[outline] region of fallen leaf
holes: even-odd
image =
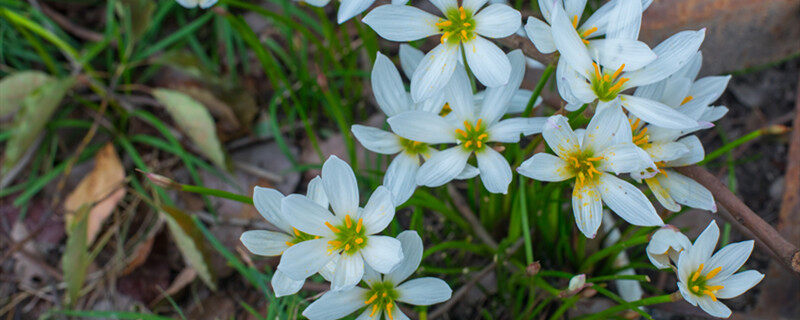
[[[173,207],[163,207],[163,216],[167,222],[168,227],[178,248],[181,252],[187,264],[196,270],[199,276],[204,283],[213,290],[217,290],[214,281],[214,275],[209,267],[209,259],[201,231],[196,227],[189,215],[178,209]]]
[[[225,161],[225,155],[217,135],[213,119],[206,108],[201,104],[186,94],[172,90],[164,89],[155,89],[152,94],[157,100],[165,106],[167,111],[179,126],[199,148],[201,152],[220,168],[226,168]]]
[[[240,126],[239,121],[230,106],[225,102],[219,99],[209,91],[201,87],[184,84],[182,85],[175,86],[174,89],[183,93],[203,104],[210,112],[214,116],[221,120],[221,128],[226,131],[236,131]]]
[[[129,261],[125,268],[121,273],[122,276],[127,275],[140,266],[146,262],[152,250],[155,238],[155,232],[153,235],[145,240],[142,244],[137,245],[129,257]]]
[[[73,306],[79,297],[81,289],[85,280],[87,270],[90,263],[90,256],[88,250],[87,234],[89,207],[87,204],[78,209],[72,222],[67,224],[68,237],[65,250],[61,260],[64,279],[67,286],[66,302],[68,306]]]
[[[6,117],[19,109],[22,101],[25,97],[45,83],[53,78],[45,73],[38,71],[23,71],[11,74],[0,80],[0,101],[4,101],[0,105],[0,118]]]
[[[4,161],[0,170],[0,174],[4,175],[20,161],[25,153],[43,129],[51,116],[59,105],[64,96],[74,83],[74,78],[67,78],[58,80],[48,81],[23,98],[20,108],[15,117],[13,125],[9,129],[12,134],[5,146],[4,155]]]
[[[67,212],[67,224],[74,218],[73,212],[84,205],[89,205],[91,209],[88,217],[87,240],[90,245],[99,232],[103,223],[110,215],[127,192],[123,186],[125,175],[124,168],[112,144],[108,143],[96,154],[94,167],[92,171],[84,177],[66,199],[64,205]]]
[[[197,273],[195,269],[190,267],[186,267],[176,277],[170,285],[160,296],[150,303],[150,305],[155,305],[159,301],[165,297],[169,296],[173,296],[185,287],[193,282],[197,277]]]

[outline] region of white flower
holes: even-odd
[[[433,187],[440,186],[454,179],[463,171],[471,154],[475,153],[481,178],[487,190],[494,193],[506,193],[512,176],[510,166],[504,157],[488,145],[489,142],[514,143],[519,142],[521,134],[528,135],[540,132],[544,118],[513,118],[500,121],[508,107],[508,102],[517,90],[522,80],[524,72],[524,57],[519,49],[507,54],[514,68],[509,81],[506,85],[487,89],[481,108],[476,106],[469,79],[463,66],[458,68],[445,89],[445,93],[453,112],[445,118],[427,112],[413,111],[405,112],[389,118],[388,122],[395,133],[407,139],[431,144],[454,143],[458,145],[436,153],[421,166],[417,174],[416,184]]]
[[[586,275],[584,274],[580,274],[570,278],[568,285],[568,291],[573,294],[576,293],[584,288],[586,284]]]
[[[544,0],[538,2],[540,11],[547,22],[542,21],[533,17],[528,17],[524,28],[529,38],[540,52],[548,54],[557,50],[553,38],[553,33],[549,24],[553,7],[557,6],[563,9],[572,23],[573,28],[577,31],[584,44],[597,48],[606,41],[599,38],[608,34],[607,39],[620,38],[621,33],[638,33],[641,22],[641,13],[651,4],[653,0],[643,0],[639,6],[634,3],[623,3],[625,11],[621,12],[615,9],[620,0],[612,0],[600,7],[585,21],[579,27],[579,22],[585,9],[586,0],[560,0],[554,1]],[[631,45],[642,46],[629,41],[624,41]],[[639,7],[642,11],[635,12]],[[638,37],[632,37],[633,42]]]
[[[488,87],[497,87],[507,83],[512,72],[511,64],[501,49],[484,37],[501,38],[511,35],[521,26],[521,16],[519,12],[504,4],[492,4],[480,10],[488,0],[464,0],[459,7],[456,0],[430,0],[444,14],[445,18],[438,17],[414,7],[395,4],[380,6],[368,13],[363,21],[371,27],[382,37],[388,40],[402,42],[412,41],[441,33],[441,44],[427,53],[411,79],[411,93],[414,101],[420,101],[432,96],[447,84],[463,54],[466,58],[466,63],[479,81]]]
[[[594,238],[602,220],[602,203],[606,204],[610,209],[629,223],[641,226],[656,226],[664,224],[650,202],[644,194],[634,186],[618,178],[609,172],[620,173],[639,171],[647,162],[647,156],[631,142],[615,143],[614,136],[627,127],[619,125],[627,121],[619,109],[607,109],[598,111],[591,120],[581,140],[570,127],[565,116],[558,115],[548,118],[542,133],[545,140],[557,156],[545,153],[537,153],[523,163],[517,170],[520,174],[537,180],[554,182],[575,178],[575,185],[572,197],[572,206],[578,228],[589,238]]]
[[[303,311],[303,316],[313,320],[333,320],[342,318],[360,309],[364,310],[357,319],[380,319],[384,313],[386,319],[395,320],[410,319],[397,307],[398,302],[425,306],[443,302],[451,298],[452,291],[445,281],[436,278],[426,277],[405,281],[418,267],[422,258],[423,248],[422,240],[415,231],[404,231],[397,237],[402,244],[404,259],[396,269],[382,275],[368,268],[364,278],[367,288],[357,287],[337,292],[331,291],[326,293]]]
[[[412,195],[417,186],[416,177],[420,164],[420,157],[427,159],[438,151],[424,142],[409,140],[395,134],[377,128],[359,125],[352,125],[351,130],[358,141],[367,149],[380,154],[398,154],[390,163],[384,176],[383,183],[392,193],[392,198],[396,206],[406,202]],[[406,111],[418,110],[437,115],[445,104],[444,95],[440,93],[431,98],[416,104],[412,103],[410,98],[404,87],[398,71],[389,59],[378,52],[371,78],[373,91],[379,106],[384,113],[390,117]],[[413,55],[417,54],[412,47],[402,45],[400,51],[401,62],[405,70],[418,61]],[[464,179],[473,177],[478,174],[478,170],[471,166],[466,166],[459,177]]]
[[[736,273],[746,261],[752,252],[754,241],[750,240],[727,245],[712,255],[719,236],[719,229],[713,220],[696,240],[692,246],[680,253],[677,270],[679,290],[684,299],[693,305],[698,306],[706,312],[715,317],[726,318],[731,315],[731,310],[717,299],[728,299],[737,297],[757,284],[763,279],[764,275],[754,270],[749,270]]]
[[[348,164],[335,156],[331,156],[322,166],[322,185],[329,200],[334,215],[326,208],[305,196],[294,194],[284,198],[281,205],[283,216],[291,226],[316,238],[295,244],[286,249],[277,269],[295,280],[303,279],[317,272],[332,260],[338,258],[333,273],[332,290],[336,291],[354,287],[364,275],[365,262],[374,269],[383,272],[391,271],[403,258],[399,240],[386,236],[374,235],[384,230],[394,217],[394,207],[389,190],[382,186],[377,188],[364,208],[359,208],[359,194],[355,175]]]
[[[647,247],[646,252],[652,264],[658,268],[662,269],[674,267],[673,263],[677,263],[680,253],[684,250],[690,248],[692,244],[688,238],[675,227],[671,225],[665,225],[653,234]]]
[[[279,191],[270,188],[254,187],[253,202],[258,212],[271,224],[279,229],[279,231],[257,230],[246,231],[241,235],[240,240],[247,249],[254,254],[266,256],[278,256],[291,246],[300,242],[317,238],[293,227],[283,215],[281,208],[281,202],[284,197]],[[274,292],[277,297],[293,294],[299,291],[306,279],[293,280],[278,269],[271,279]],[[327,208],[328,200],[322,187],[322,181],[318,176],[309,181],[307,197],[321,206]],[[329,268],[324,268],[319,272],[327,279],[333,279]]]
[[[177,3],[186,8],[191,9],[197,7],[201,7],[199,8],[205,9],[209,8],[216,4],[218,0],[176,0]]]
[[[555,45],[561,55],[557,68],[556,77],[560,94],[568,103],[568,110],[573,111],[583,104],[598,101],[598,109],[622,106],[637,117],[645,121],[665,128],[678,129],[686,129],[698,126],[698,122],[660,102],[620,93],[628,89],[660,81],[673,73],[687,63],[700,46],[706,30],[681,32],[667,39],[651,51],[636,41],[637,45],[624,45],[623,41],[634,41],[633,38],[610,38],[608,33],[604,45],[598,45],[595,49],[591,44],[587,46],[578,34],[561,6],[554,6],[551,16],[551,26]],[[633,0],[617,2],[617,8],[622,4],[636,4],[640,2]],[[623,33],[619,36],[631,37],[633,33]]]
[[[340,25],[355,16],[363,12],[373,4],[375,0],[341,0],[340,3],[337,14],[337,21]],[[328,4],[331,0],[298,0],[316,7],[323,7]],[[407,0],[392,0],[392,4],[397,5],[403,5],[409,1]]]

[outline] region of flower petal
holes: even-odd
[[[394,320],[410,320],[410,318],[406,315],[403,312],[398,306],[397,304],[394,304],[390,312],[391,313],[391,317],[390,318],[388,312],[386,318]]]
[[[358,187],[355,175],[351,167],[344,161],[332,154],[323,164],[321,175],[325,192],[329,199],[331,207],[336,215],[342,217],[348,214],[352,216],[357,216],[359,205],[359,196]]]
[[[612,172],[616,174],[645,171],[649,169],[654,172],[656,166],[650,158],[648,154],[634,144],[630,143],[622,143],[613,145],[601,151],[599,154],[603,159],[597,169],[601,171]]]
[[[432,144],[447,143],[456,143],[455,132],[456,128],[442,117],[432,113],[421,111],[408,111],[387,119],[387,120],[393,132],[400,136],[413,141],[418,141]]]
[[[587,126],[582,145],[583,147],[596,152],[602,151],[615,143],[614,139],[618,131],[631,128],[621,108],[617,107],[610,107],[597,110]]]
[[[287,242],[291,240],[291,237],[284,233],[261,230],[247,230],[240,236],[240,240],[249,251],[255,254],[265,256],[276,256],[282,254],[288,247]]]
[[[661,205],[666,209],[673,212],[677,212],[680,211],[681,207],[670,195],[669,190],[663,186],[663,184],[655,176],[650,178],[646,178],[645,182]]]
[[[699,125],[697,121],[662,103],[653,100],[627,95],[620,95],[619,98],[622,104],[628,111],[644,121],[651,124],[661,127],[673,129],[686,129],[693,128]]]
[[[481,179],[487,190],[492,193],[501,193],[506,194],[510,183],[512,179],[512,172],[508,161],[499,153],[493,149],[487,146],[483,150],[476,153]]]
[[[351,255],[349,254],[341,254],[334,273],[334,278],[331,284],[331,291],[338,291],[351,289],[359,283],[363,277],[364,273],[364,259],[362,256],[363,248],[361,252],[357,252]]]
[[[707,313],[715,317],[722,318],[728,318],[732,313],[730,309],[726,305],[721,302],[717,300],[712,300],[712,298],[708,296],[703,296],[698,298],[697,297],[698,306]]]
[[[417,174],[416,183],[423,186],[436,187],[440,186],[452,180],[461,173],[466,164],[467,160],[471,153],[466,151],[460,146],[455,146],[436,153],[421,166]]]
[[[338,10],[337,15],[337,22],[341,24],[353,17],[363,12],[373,4],[374,0],[341,0]]]
[[[303,232],[315,235],[324,236],[333,234],[325,225],[326,222],[332,223],[336,221],[334,216],[325,208],[322,207],[317,203],[304,196],[296,194],[293,194],[286,197],[282,200],[282,216],[287,222],[291,226]]]
[[[374,312],[372,312],[372,308],[367,307],[356,319],[357,320],[381,320],[382,318],[382,314],[383,310],[377,310]]]
[[[397,238],[401,243],[403,254],[403,259],[397,267],[385,276],[385,280],[390,282],[396,286],[404,281],[417,270],[421,261],[424,248],[421,238],[416,231],[408,230],[399,234]]]
[[[481,83],[488,87],[495,87],[503,85],[508,82],[512,69],[508,58],[499,47],[490,41],[480,36],[475,36],[475,38],[463,44],[468,65],[475,76]]]
[[[656,212],[653,206],[644,194],[637,188],[631,184],[620,179],[610,174],[602,174],[599,179],[599,189],[603,202],[613,211],[624,220],[631,224],[639,226],[658,226],[663,225],[663,221]]]
[[[373,152],[383,154],[394,154],[399,152],[403,149],[399,142],[398,136],[392,133],[377,128],[360,125],[351,125],[351,131],[359,142],[367,149]]]
[[[330,291],[325,293],[318,299],[312,303],[303,311],[302,315],[312,320],[333,320],[342,318],[363,307],[363,303],[367,290],[359,287],[356,287],[349,290],[339,291]]]
[[[482,7],[486,4],[487,0],[463,0],[462,2],[462,6],[465,10],[470,11],[474,14],[476,12]]]
[[[276,270],[271,279],[271,284],[276,297],[291,295],[297,293],[302,287],[306,280],[294,280],[290,278],[284,273],[279,270]]]
[[[328,252],[328,244],[326,239],[315,239],[300,242],[290,247],[284,251],[277,269],[284,273],[290,278],[294,280],[302,280],[318,272],[323,267],[336,255]]]
[[[672,199],[679,203],[691,207],[716,212],[717,209],[713,195],[703,186],[692,179],[672,170],[665,170],[667,175],[660,174],[655,177],[669,194]]]
[[[362,20],[383,38],[391,41],[404,42],[421,39],[439,33],[438,28],[434,25],[438,22],[439,18],[431,14],[412,6],[390,4],[379,6],[369,12]]]
[[[708,261],[711,257],[719,237],[719,229],[715,221],[712,220],[703,232],[697,238],[690,249],[686,253],[686,265],[690,270],[687,272],[694,272],[700,264]],[[683,260],[683,254],[681,258]]]
[[[446,44],[440,44],[426,54],[422,61],[414,72],[411,81],[411,94],[414,102],[419,102],[430,97],[447,85],[457,65],[459,58],[459,46],[453,46]]]
[[[327,209],[329,205],[329,202],[323,186],[321,177],[317,176],[308,183],[307,189],[307,198],[308,198],[318,204],[322,207]]]
[[[376,58],[371,74],[371,82],[374,95],[377,102],[382,111],[389,117],[393,116],[402,112],[411,110],[412,102],[407,92],[397,69],[390,59],[378,51]]]
[[[384,274],[388,273],[402,261],[403,257],[403,253],[400,240],[387,236],[377,236],[373,235],[368,237],[367,246],[360,250],[364,260],[375,270]]]
[[[265,220],[276,227],[286,232],[291,232],[291,226],[281,218],[281,200],[285,197],[278,191],[271,188],[266,188],[255,186],[253,193],[253,201],[255,207]]]
[[[514,94],[509,102],[509,106],[507,110],[507,114],[523,113],[526,108],[528,103],[532,97],[533,94],[532,91],[525,89],[518,89]],[[540,105],[543,99],[540,95],[533,104],[532,107]]]
[[[490,126],[495,123],[506,113],[509,106],[509,102],[516,92],[518,91],[523,79],[526,68],[525,65],[525,58],[521,50],[515,50],[506,55],[511,64],[512,69],[507,83],[500,86],[487,88],[484,92],[484,96],[478,118],[483,119],[486,124]]]
[[[556,5],[553,9],[551,15],[551,27],[553,40],[561,56],[567,63],[570,67],[587,78],[593,73],[593,63],[585,46],[581,38],[576,31],[566,14],[560,6]]]
[[[567,121],[567,118],[561,115],[556,115],[550,117],[547,119],[542,132],[542,136],[553,151],[562,158],[567,158],[572,154],[580,150],[580,146],[577,137]]]
[[[392,195],[388,188],[380,185],[371,196],[361,215],[366,234],[375,234],[381,232],[390,223],[394,216],[395,212],[395,207],[392,200]]]
[[[655,141],[644,146],[644,150],[649,154],[652,160],[656,162],[661,161],[670,161],[679,158],[690,150],[684,144],[677,142],[663,142]]]
[[[382,183],[391,191],[394,204],[398,206],[406,202],[412,196],[416,186],[416,175],[420,165],[418,156],[405,153],[399,153],[392,161],[388,167]]]
[[[489,141],[508,143],[516,143],[520,141],[520,135],[526,135],[524,136],[541,133],[547,118],[541,117],[534,117],[532,118],[514,118],[503,120],[490,127],[488,130],[489,138],[488,136]]]
[[[586,5],[587,0],[565,0],[563,4],[568,17],[572,18],[577,17],[576,20],[580,20],[581,17]]]
[[[422,61],[426,55],[422,51],[407,44],[404,43],[399,46],[399,55],[401,68],[408,79],[412,78],[415,71]]]
[[[722,299],[726,299],[735,298],[756,285],[764,278],[764,274],[754,270],[749,270],[733,274],[720,284],[724,286],[716,294],[717,298]]]
[[[544,54],[548,54],[556,51],[556,49],[550,26],[545,22],[533,17],[528,17],[527,21],[524,27],[528,37],[534,44],[537,50]]]
[[[579,188],[577,187],[573,190],[572,201],[573,212],[576,224],[581,232],[588,238],[594,238],[602,222],[603,215],[601,198],[597,188],[589,184],[587,184]]]
[[[689,94],[695,98],[704,100],[710,103],[716,100],[721,96],[728,84],[731,78],[730,74],[725,76],[712,76],[701,78],[694,82]]]
[[[570,170],[570,166],[567,162],[560,158],[550,154],[541,152],[535,154],[530,158],[525,161],[517,168],[517,172],[522,175],[536,180],[543,181],[556,182],[565,180],[574,177],[574,173]]]
[[[567,61],[563,59],[559,59],[556,71],[556,80],[559,93],[568,104],[567,108],[573,111],[577,110],[582,104],[591,102],[597,99],[597,95],[593,91],[583,75],[580,74],[571,67]]]
[[[475,32],[483,36],[491,38],[504,38],[514,33],[520,28],[521,22],[521,16],[520,12],[504,4],[496,3],[490,5],[477,13],[474,17],[475,21]]]
[[[642,5],[641,1],[616,1],[616,3],[606,26],[606,39],[623,39],[636,40],[638,37],[641,24],[642,14]]]
[[[460,173],[454,178],[457,180],[464,180],[471,179],[479,175],[480,171],[478,168],[473,166],[469,164],[466,164],[461,173]]]
[[[430,0],[431,3],[439,9],[441,13],[446,13],[450,10],[454,10],[458,8],[457,0]]]
[[[623,64],[625,71],[637,70],[641,68],[655,60],[656,56],[650,48],[643,42],[632,39],[621,39],[608,38],[604,39],[598,39],[590,41],[587,47],[590,52],[597,53],[597,60],[601,66],[614,70],[618,70]]]
[[[445,88],[444,93],[454,115],[458,117],[459,122],[464,121],[474,122],[475,110],[474,97],[472,91],[472,86],[465,67],[459,63]]]
[[[689,150],[677,159],[672,160],[665,163],[671,167],[675,167],[691,165],[703,160],[705,156],[704,150],[702,144],[697,136],[691,135],[693,136],[687,136],[677,141],[682,144]]]
[[[720,266],[721,270],[713,278],[709,279],[709,283],[715,283],[727,278],[740,269],[742,265],[746,262],[752,252],[754,244],[753,240],[741,241],[743,242],[732,243],[727,245],[714,254],[706,264],[707,269],[704,269],[704,275]]]
[[[449,300],[452,295],[452,289],[448,286],[446,282],[440,279],[431,277],[424,277],[411,280],[399,285],[396,289],[399,295],[397,300],[403,302],[414,305],[420,305],[422,306],[435,304]]]
[[[631,88],[653,83],[664,79],[672,74],[677,70],[690,61],[699,48],[705,36],[705,29],[697,31],[683,31],[676,34],[667,39],[654,48],[653,51],[657,56],[655,60],[643,68],[624,74],[629,80],[623,88]]]

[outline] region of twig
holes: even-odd
[[[727,209],[735,219],[751,231],[757,238],[762,240],[770,250],[774,252],[788,269],[796,275],[800,276],[800,252],[796,246],[786,240],[779,234],[777,230],[763,220],[726,187],[723,183],[712,174],[703,168],[696,166],[689,166],[685,167],[676,168],[679,172],[693,179],[708,189],[714,196],[717,202]]]
[[[33,4],[34,2],[38,5],[42,12],[64,29],[74,35],[87,41],[96,42],[102,41],[105,37],[101,34],[84,28],[73,23],[67,18],[43,3],[39,3],[38,1],[29,1]],[[116,46],[116,42],[112,40],[112,44]]]
[[[498,249],[498,243],[493,239],[480,222],[469,207],[464,199],[458,191],[452,184],[448,184],[447,189],[448,193],[457,209],[471,225],[477,236],[488,246],[494,250]]]

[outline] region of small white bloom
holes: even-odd
[[[677,263],[680,253],[688,248],[692,245],[689,239],[675,227],[671,225],[665,225],[653,234],[646,249],[648,257],[653,265],[660,269],[662,269],[674,267],[674,263]]]
[[[335,291],[351,288],[359,282],[364,274],[365,263],[377,271],[388,272],[401,261],[403,256],[399,240],[390,237],[377,235],[390,223],[394,216],[394,205],[391,198],[391,192],[383,186],[377,188],[363,209],[359,207],[359,194],[355,175],[348,164],[335,156],[331,156],[322,166],[322,185],[328,198],[333,212],[304,196],[295,194],[285,197],[282,201],[283,218],[298,230],[316,238],[294,244],[284,251],[278,270],[295,280],[303,279],[317,272],[334,259],[338,259],[334,268],[331,289]]]
[[[629,127],[619,125],[627,122],[620,109],[605,109],[596,113],[588,125],[581,142],[575,132],[570,128],[566,117],[559,115],[548,118],[542,133],[545,140],[557,156],[545,153],[537,153],[523,163],[517,170],[520,174],[537,180],[554,182],[575,178],[575,185],[572,197],[572,206],[578,228],[589,238],[595,237],[603,217],[602,202],[614,212],[629,223],[641,226],[663,226],[663,222],[648,199],[638,188],[616,177],[612,172],[616,174],[638,171],[645,166],[651,166],[645,154],[631,142],[615,142],[615,135]]]
[[[586,275],[584,274],[578,274],[580,275],[573,276],[570,280],[568,286],[568,291],[573,294],[576,293],[585,287],[586,283]]]
[[[514,68],[509,81],[506,85],[487,89],[480,108],[476,105],[468,77],[463,66],[458,68],[445,89],[445,93],[453,112],[447,118],[426,112],[410,111],[389,118],[388,122],[395,133],[407,139],[431,144],[454,143],[458,145],[436,153],[421,166],[417,174],[416,184],[433,187],[440,186],[458,177],[467,165],[467,161],[472,154],[476,155],[481,179],[487,190],[493,193],[506,193],[512,177],[510,166],[504,157],[487,144],[491,142],[517,143],[522,135],[528,135],[540,132],[545,118],[516,118],[500,120],[509,106],[508,102],[517,91],[524,75],[524,57],[519,49],[507,54]]]
[[[279,191],[269,188],[255,187],[253,195],[254,205],[259,213],[271,224],[279,229],[279,231],[257,230],[246,231],[241,235],[240,240],[249,251],[255,254],[265,256],[278,256],[291,246],[300,242],[317,238],[313,236],[300,231],[292,226],[283,215],[281,208],[281,202],[284,197]],[[299,291],[305,281],[305,278],[296,280],[289,278],[282,272],[278,270],[274,274],[271,280],[274,292],[277,297],[293,294]],[[309,181],[307,197],[321,206],[327,208],[328,200],[322,187],[322,181],[318,176]],[[327,279],[333,279],[326,273],[320,272]]]
[[[644,292],[639,281],[626,279],[618,279],[614,281],[618,291],[619,296],[624,300],[630,302],[642,299]],[[615,222],[611,215],[604,213],[602,223],[604,230],[607,234],[603,243],[606,248],[618,243],[621,237],[621,232],[615,226]],[[613,267],[622,270],[616,273],[619,275],[635,275],[635,270],[631,267],[629,258],[625,250],[621,250],[613,260]]]
[[[422,258],[423,248],[422,240],[415,231],[403,231],[397,238],[402,244],[404,260],[393,271],[381,275],[368,267],[364,278],[367,288],[357,287],[337,292],[331,291],[326,293],[303,311],[304,316],[312,320],[333,320],[342,318],[360,309],[365,308],[357,319],[381,319],[382,314],[387,319],[393,320],[410,319],[397,307],[398,302],[425,306],[443,302],[449,300],[452,294],[451,288],[441,279],[427,277],[404,281],[416,271]]]
[[[459,7],[457,0],[431,0],[445,17],[438,17],[414,7],[394,4],[379,6],[367,14],[363,21],[371,27],[382,37],[388,40],[402,42],[417,40],[429,36],[441,34],[441,44],[427,53],[411,79],[411,93],[414,101],[421,101],[432,96],[447,84],[454,72],[463,52],[467,63],[477,79],[487,87],[497,87],[507,83],[512,71],[511,65],[502,50],[484,37],[495,38],[508,37],[520,28],[522,14],[505,4],[492,4],[481,10],[488,0],[464,0]]]
[[[696,240],[692,246],[680,253],[677,266],[678,284],[681,294],[685,300],[693,305],[698,306],[706,312],[715,317],[726,318],[731,315],[731,310],[717,299],[728,299],[737,297],[757,284],[763,279],[764,275],[754,270],[749,270],[736,273],[746,261],[752,252],[754,241],[750,240],[736,243],[732,243],[722,248],[714,254],[714,249],[717,243],[719,235],[719,228],[713,220]]]
[[[186,8],[191,9],[197,7],[201,8],[202,9],[206,9],[211,7],[215,4],[216,4],[218,0],[176,0],[177,3]]]
[[[357,15],[363,12],[373,4],[375,0],[340,0],[340,3],[337,14],[337,21],[340,25]],[[325,7],[331,0],[296,0],[299,1],[304,2],[312,6],[319,7]],[[392,0],[392,4],[402,5],[408,2],[408,0]]]

